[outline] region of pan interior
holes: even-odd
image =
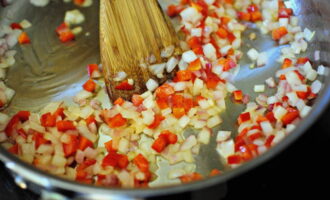
[[[82,84],[87,78],[86,65],[92,63],[99,63],[98,1],[94,1],[94,5],[81,10],[87,19],[82,26],[86,34],[80,34],[75,43],[60,44],[53,29],[62,23],[65,11],[76,8],[72,5],[63,3],[63,1],[53,1],[45,8],[33,7],[27,0],[17,0],[13,5],[0,9],[0,24],[7,24],[27,19],[34,25],[27,31],[31,37],[32,44],[27,46],[15,46],[18,53],[16,57],[16,64],[8,71],[7,84],[17,92],[10,106],[4,111],[11,114],[21,110],[37,111],[49,102],[63,100],[72,104],[71,98],[81,89]],[[252,47],[260,51],[267,52],[270,61],[265,67],[249,69],[251,62],[245,55],[241,61],[239,70],[235,79],[235,84],[237,88],[241,89],[253,99],[257,96],[253,91],[254,85],[264,83],[265,79],[272,77],[279,68],[279,64],[275,61],[279,57],[281,46],[276,45],[271,39],[269,35],[262,35],[257,29],[251,28],[245,32],[243,52],[247,52]],[[325,4],[329,9],[330,3],[319,1],[306,1],[292,0],[290,5],[301,20],[301,26],[309,28],[316,31],[315,41],[310,44],[307,54],[312,59],[316,50],[321,50],[321,61],[325,61],[330,55],[324,45],[328,44],[329,31],[324,29],[323,16],[315,13],[306,9],[319,4]],[[201,147],[200,153],[196,158],[196,167],[198,172],[204,175],[208,174],[210,170],[217,168],[225,171],[225,167],[215,149],[216,145],[215,138],[212,138],[211,143]],[[227,108],[222,114],[223,122],[217,130],[228,130],[236,133],[236,119],[245,107],[234,103],[228,98]],[[169,169],[169,165],[165,161],[161,161],[162,168],[157,171],[159,178],[154,181],[155,186],[161,183],[170,183],[165,177]],[[177,1],[165,0],[159,0],[163,7]],[[258,39],[252,41],[248,39],[248,35],[252,32],[256,33]],[[192,130],[187,130],[187,135],[191,134]],[[275,91],[269,90],[269,94]],[[107,96],[102,97],[107,100]]]

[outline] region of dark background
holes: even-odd
[[[270,161],[256,168],[251,171],[232,180],[227,183],[227,191],[224,199],[286,199],[289,197],[306,197],[309,199],[330,199],[330,185],[329,181],[330,167],[330,109],[328,108],[323,116],[300,138],[296,142],[283,152]],[[4,168],[0,163],[0,200],[35,200],[39,197],[31,192],[20,189],[14,184],[12,178]],[[217,189],[208,191],[203,191],[197,195],[195,194],[183,194],[173,197],[169,199],[203,199],[207,200],[218,199],[223,194],[218,194],[223,190]],[[154,198],[157,199],[166,199],[164,198]],[[313,198],[308,198],[310,195]]]

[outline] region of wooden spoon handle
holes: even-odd
[[[110,99],[114,100],[120,97],[129,100],[133,94],[145,92],[146,88],[145,84],[149,79],[153,77],[147,68],[142,68],[139,66],[145,58],[153,54],[155,56],[158,63],[163,62],[160,53],[162,49],[171,45],[179,46],[179,41],[173,28],[170,22],[165,16],[156,0],[100,0],[100,35],[101,59],[107,88]],[[114,88],[120,83],[114,81],[113,78],[119,71],[123,71],[127,74],[127,78],[132,78],[134,81],[134,89],[129,91],[118,90]]]

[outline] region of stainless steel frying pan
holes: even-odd
[[[74,8],[71,4],[64,4],[62,0],[54,0],[45,8],[37,8],[30,5],[28,0],[17,0],[11,5],[0,9],[0,24],[7,24],[27,19],[34,25],[27,31],[32,38],[32,45],[18,47],[17,63],[9,70],[7,84],[16,91],[16,95],[11,105],[5,112],[12,113],[25,109],[36,111],[48,102],[56,100],[69,100],[79,90],[82,83],[86,79],[85,66],[90,63],[99,63],[98,16],[98,1],[95,1],[92,7],[81,9],[86,17],[86,21],[83,25],[84,32],[89,34],[81,34],[74,43],[60,44],[54,34],[54,28],[62,22],[65,11]],[[330,101],[330,77],[322,77],[321,80],[324,84],[324,88],[314,104],[312,112],[300,123],[296,130],[265,154],[235,169],[226,171],[223,175],[210,178],[189,184],[140,189],[105,188],[80,184],[62,179],[38,170],[16,158],[4,149],[0,147],[0,158],[12,173],[18,185],[23,188],[41,191],[46,199],[108,199],[113,198],[142,199],[148,197],[160,196],[190,191],[218,185],[255,167],[270,159],[283,150],[303,134],[305,130],[315,122]],[[320,51],[321,60],[314,63],[330,66],[330,1],[324,0],[289,0],[291,6],[300,20],[301,26],[316,31],[316,35],[308,50],[307,55],[312,59],[316,49]],[[240,70],[236,78],[236,86],[253,97],[253,85],[262,83],[267,78],[273,75],[279,67],[275,61],[279,53],[280,48],[270,41],[268,36],[259,35],[257,40],[252,42],[246,39],[244,50],[254,47],[263,51],[267,51],[274,62],[269,62],[267,66],[256,69],[250,69],[248,60],[243,58]],[[196,159],[198,172],[205,174],[213,168],[224,168],[215,149],[215,141],[209,145],[201,149],[201,153]],[[218,128],[235,131],[235,122],[239,113],[243,110],[243,106],[237,105],[228,100],[227,103],[228,109],[223,113],[224,123]],[[164,7],[171,0],[160,0]]]

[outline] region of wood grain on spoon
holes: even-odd
[[[157,63],[165,62],[160,56],[161,50],[172,45],[179,47],[179,41],[176,35],[175,31],[170,22],[166,17],[158,4],[157,0],[100,0],[100,35],[101,59],[107,88],[110,99],[113,101],[120,97],[130,101],[132,94],[140,94],[147,90],[145,84],[151,77],[157,80],[149,71],[148,68],[144,68],[140,67],[140,63],[152,54],[156,56]],[[114,89],[119,83],[113,80],[114,76],[121,71],[126,72],[128,78],[134,79],[134,89],[129,91],[120,90]],[[177,47],[176,52],[181,51]]]

